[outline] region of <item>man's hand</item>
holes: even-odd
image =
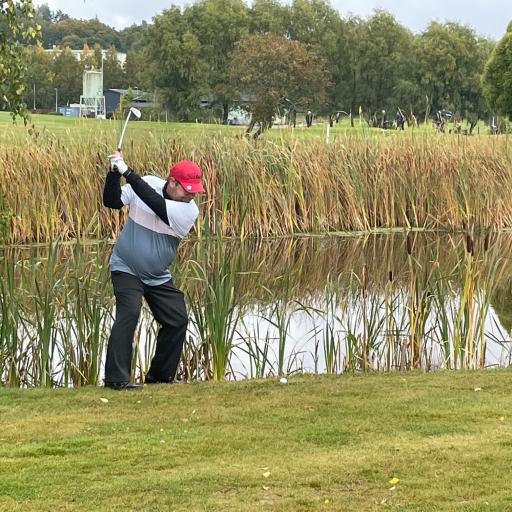
[[[113,154],[108,156],[110,163],[110,170],[112,171],[119,172],[123,176],[128,170],[128,165],[124,162],[121,151],[117,151]]]

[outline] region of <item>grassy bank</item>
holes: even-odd
[[[504,511],[512,509],[508,482],[512,474],[509,461],[512,455],[512,397],[510,390],[512,375],[509,370],[496,371],[353,375],[338,377],[296,377],[284,386],[273,380],[226,383],[202,383],[149,387],[138,393],[120,393],[92,387],[79,390],[0,390],[0,412],[2,419],[0,454],[0,511],[97,511],[139,510],[310,511]]]

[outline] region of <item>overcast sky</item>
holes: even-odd
[[[459,22],[471,26],[478,34],[499,39],[505,32],[508,22],[512,20],[512,0],[331,0],[332,5],[344,16],[351,13],[365,17],[371,14],[374,9],[381,8],[391,12],[400,23],[416,32],[422,31],[431,20]],[[52,11],[59,10],[75,18],[89,19],[97,16],[100,21],[119,30],[134,23],[139,24],[144,20],[151,22],[152,17],[158,14],[173,4],[183,5],[191,2],[184,0],[148,0],[144,2],[139,0],[35,0],[36,5],[47,3]]]

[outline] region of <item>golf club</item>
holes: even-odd
[[[129,120],[132,114],[138,119],[140,119],[141,115],[141,111],[134,107],[131,107],[128,112],[118,144],[117,149],[119,151],[121,151],[122,143],[127,126]]]

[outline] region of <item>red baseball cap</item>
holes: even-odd
[[[204,188],[201,181],[201,171],[197,164],[189,160],[180,160],[169,168],[169,176],[179,182],[187,192],[196,193],[205,192]]]

